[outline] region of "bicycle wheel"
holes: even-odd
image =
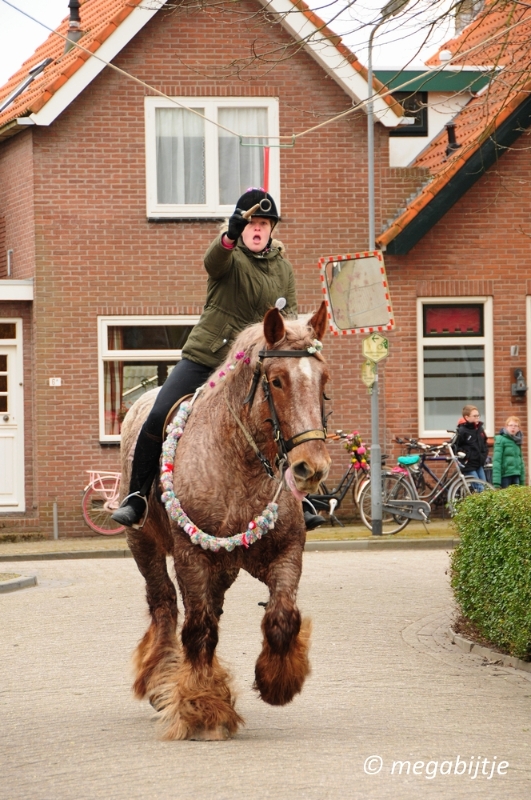
[[[363,470],[363,475],[357,475],[353,483],[351,493],[352,491],[352,499],[354,508],[359,508],[359,503],[361,492],[364,487],[370,480],[370,479],[367,473]]]
[[[463,476],[463,479],[459,478],[454,481],[449,490],[448,497],[448,507],[452,517],[456,512],[457,504],[465,498],[471,495],[485,491],[490,491],[495,490],[493,486],[487,482],[474,476]]]
[[[412,491],[402,476],[390,473],[382,475],[382,502],[384,503],[389,500],[397,500],[404,501],[413,499]],[[407,517],[382,511],[382,534],[387,535],[392,535],[397,533],[407,526],[411,520]],[[372,530],[372,503],[371,482],[369,481],[362,489],[359,498],[359,508],[362,521],[366,527]]]
[[[112,510],[106,510],[105,504],[115,491],[116,479],[103,477],[98,481],[100,488],[89,486],[83,496],[82,503],[82,507],[83,517],[87,525],[93,530],[99,534],[108,535],[114,535],[122,533],[125,529],[125,527],[114,521],[111,517]]]

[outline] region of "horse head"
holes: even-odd
[[[291,322],[285,320],[276,308],[270,309],[264,317],[263,329],[266,345],[259,353],[255,376],[260,373],[263,402],[258,404],[262,427],[266,430],[270,426],[280,454],[287,457],[297,490],[304,493],[316,491],[320,482],[325,479],[329,471],[330,459],[324,440],[326,436],[324,404],[325,388],[329,375],[324,359],[320,352],[321,346],[320,340],[325,333],[327,322],[326,306],[324,301],[318,310],[306,323],[300,320]]]

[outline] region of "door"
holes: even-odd
[[[21,342],[15,342],[8,345],[5,338],[0,338],[0,512],[25,511],[24,482],[23,420],[22,354]],[[11,332],[20,331],[22,327],[11,321],[8,325],[0,324],[0,332],[7,327],[15,329]]]

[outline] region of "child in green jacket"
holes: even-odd
[[[520,429],[520,421],[518,417],[510,416],[506,421],[505,426],[495,438],[492,471],[492,482],[496,488],[506,488],[511,485],[523,485],[525,481],[525,469],[522,451],[522,433]]]

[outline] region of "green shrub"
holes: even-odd
[[[464,616],[473,622],[480,634],[502,650],[520,658],[531,658],[531,489],[526,487],[510,487],[499,492],[488,491],[473,495],[460,503],[454,520],[460,535],[460,542],[452,557],[451,582],[455,597]]]

